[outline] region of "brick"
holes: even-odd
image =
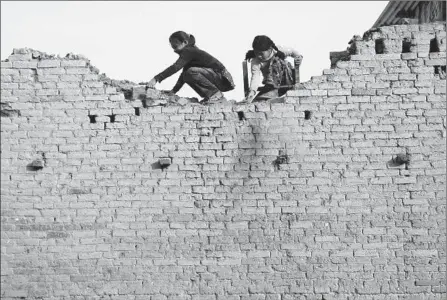
[[[351,61],[365,61],[374,60],[374,56],[372,55],[351,55],[350,57]]]
[[[33,68],[33,69],[37,68],[37,61],[13,61],[12,64],[13,68],[18,69],[26,69]]]
[[[87,64],[87,62],[83,60],[61,60],[60,63],[61,67],[85,67]]]
[[[12,62],[8,61],[1,61],[1,65],[0,65],[2,69],[7,68],[12,68]]]
[[[352,89],[352,95],[354,96],[358,96],[367,95],[372,96],[376,95],[376,93],[375,89]]]
[[[351,94],[351,90],[345,89],[336,89],[332,90],[328,90],[327,93],[328,96],[350,96]]]
[[[326,96],[328,95],[328,91],[324,90],[312,90],[311,93],[312,96]]]
[[[61,66],[61,64],[60,60],[41,60],[37,63],[37,67],[40,68],[56,68]]]
[[[393,53],[389,54],[377,54],[373,57],[377,60],[399,60],[401,58],[401,54],[399,53]]]
[[[404,60],[412,60],[417,58],[417,54],[415,53],[402,53],[401,55],[401,59]]]
[[[67,76],[68,75],[82,75],[89,74],[89,72],[90,72],[88,68],[82,68],[75,67],[71,68],[65,68]],[[61,62],[61,66],[63,65]],[[82,80],[82,77],[81,78]]]
[[[400,95],[412,94],[416,94],[418,91],[418,89],[414,88],[397,88],[393,90],[393,94]]]
[[[446,61],[444,57],[443,59],[425,59],[424,62],[426,66],[434,66],[439,65],[443,66],[443,65],[445,66],[446,65]]]
[[[302,96],[311,96],[311,91],[309,90],[291,90],[287,92],[287,96],[293,97]]]

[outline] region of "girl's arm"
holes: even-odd
[[[255,58],[251,60],[251,79],[249,91],[247,95],[245,95],[245,100],[247,103],[251,103],[255,97],[257,93],[258,86],[259,86],[261,72],[260,65],[260,61]]]
[[[180,70],[187,64],[189,60],[186,58],[182,56],[180,56],[175,63],[167,68],[162,72],[156,75],[154,78],[157,82],[160,82],[167,78],[171,76]]]
[[[303,56],[296,50],[290,47],[279,46],[278,44],[277,48],[287,56],[285,57],[289,56],[292,57],[297,65],[300,65],[303,58]]]
[[[261,68],[260,61],[256,58],[251,60],[251,75],[250,88],[250,92],[254,92],[253,91],[256,93],[259,86],[261,75]]]
[[[181,89],[185,82],[184,81],[183,76],[183,72],[182,72],[179,77],[177,82],[173,88],[172,91],[174,93],[176,93]]]

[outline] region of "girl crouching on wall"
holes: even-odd
[[[212,103],[226,100],[222,93],[233,90],[235,86],[231,75],[221,62],[206,52],[198,48],[195,44],[195,37],[182,31],[177,31],[172,34],[169,39],[171,46],[179,56],[178,60],[172,65],[154,77],[147,85],[150,88],[154,88],[156,83],[160,82],[174,74],[183,68],[183,70],[177,82],[171,92],[175,94],[180,90],[182,86],[186,83],[200,96],[204,98],[204,102]]]
[[[254,100],[266,100],[282,96],[288,89],[281,89],[280,86],[292,86],[293,82],[292,67],[289,62],[284,59],[288,56],[293,58],[296,66],[300,65],[303,57],[296,50],[279,46],[277,47],[273,41],[268,37],[264,35],[260,35],[255,37],[252,44],[253,50],[248,51],[246,55],[246,59],[251,61],[251,75],[250,90],[246,96],[245,101],[250,103]],[[260,88],[259,94],[257,95],[261,73],[262,73],[264,86]]]

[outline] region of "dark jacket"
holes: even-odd
[[[223,91],[228,91],[234,89],[234,84],[230,74],[229,73],[221,62],[205,51],[202,50],[195,46],[187,46],[178,53],[180,56],[176,62],[154,77],[158,82],[160,82],[167,78],[171,76],[183,68],[183,71],[178,80],[172,91],[176,92],[182,87],[184,83],[183,78],[183,73],[187,70],[192,67],[197,67],[208,68],[212,69],[217,73],[222,75],[226,80],[226,84],[227,89]]]

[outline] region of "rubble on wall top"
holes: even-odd
[[[24,48],[14,48],[12,53],[10,54],[13,55],[22,55],[31,54],[29,58],[30,59],[52,59],[73,60],[84,60],[88,62],[90,61],[88,58],[83,55],[80,54],[68,53],[63,57],[59,55],[53,54],[49,54],[45,52],[26,47]],[[4,60],[8,62],[8,59]]]
[[[446,42],[445,31],[446,22],[436,22],[427,24],[399,25],[385,26],[369,29],[363,35],[353,35],[346,50],[330,52],[331,70],[324,70],[322,76],[314,76],[307,82],[297,83],[287,96],[311,96],[310,90],[315,90],[319,83],[325,83],[330,75],[343,75],[346,67],[359,65],[359,61],[380,60],[392,60],[409,59],[410,55],[418,56],[420,52],[426,53],[424,57],[429,55],[435,58],[444,58]],[[12,54],[2,64],[2,68],[37,68],[51,66],[86,67],[93,73],[100,76],[91,78],[96,78],[103,83],[106,88],[112,87],[118,92],[123,93],[126,100],[143,100],[145,106],[152,106],[161,105],[165,106],[181,104],[198,103],[197,98],[189,98],[166,94],[162,91],[148,90],[145,83],[137,83],[127,80],[115,80],[108,77],[104,73],[100,74],[99,69],[91,65],[89,59],[83,55],[68,53],[63,57],[26,47],[24,48],[14,48]],[[61,60],[66,62],[58,64],[54,62],[38,62],[41,60]],[[435,71],[442,75],[443,70],[436,66]],[[408,43],[406,52],[403,49],[403,43]],[[340,67],[342,70],[332,70]],[[431,47],[438,49],[432,51]],[[76,60],[80,60],[79,64]]]
[[[63,58],[67,59],[72,60],[70,59],[77,60],[85,60],[89,61],[89,59],[83,55],[77,54],[69,53]]]

